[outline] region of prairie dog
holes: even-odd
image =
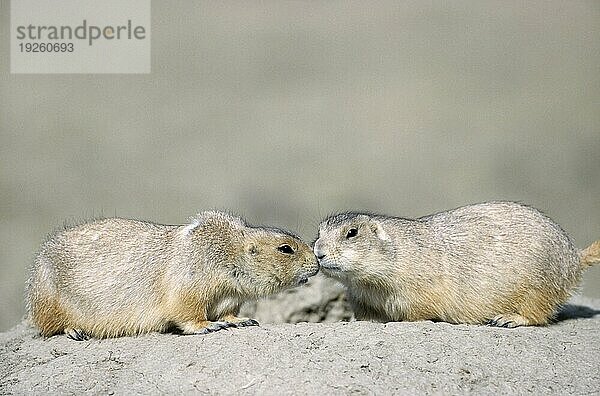
[[[584,268],[600,261],[600,240],[579,252],[568,235],[552,220],[534,208],[513,202],[491,202],[471,205],[415,219],[409,219],[361,213],[344,213],[330,216],[321,223],[314,250],[324,274],[336,279],[346,286],[350,302],[358,320],[398,321],[438,320],[453,323],[487,324],[504,327],[547,324],[578,284]]]
[[[237,317],[240,306],[245,300],[266,296],[303,283],[318,272],[318,264],[310,247],[293,234],[280,229],[248,225],[243,219],[223,212],[208,211],[198,214],[188,225],[162,225],[149,222],[115,218],[102,219],[64,229],[51,235],[43,244],[34,262],[27,288],[27,307],[30,319],[45,337],[64,332],[73,339],[102,338],[162,331],[175,327],[185,334],[202,334],[228,327],[258,325],[253,319]]]

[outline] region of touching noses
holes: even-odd
[[[313,250],[315,255],[319,261],[320,260],[323,259],[325,256],[326,255],[322,248],[322,246],[319,239],[315,243]]]

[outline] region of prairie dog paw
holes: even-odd
[[[257,326],[259,326],[259,324],[256,320],[249,318],[246,319],[241,321],[234,325],[237,327]]]
[[[227,316],[221,319],[226,322],[232,327],[240,327],[255,326],[259,326],[259,324],[256,320],[249,318],[240,318],[233,316]]]
[[[213,322],[209,321],[201,321],[197,322],[187,322],[180,326],[182,333],[187,335],[192,334],[206,334],[214,332],[219,330],[228,328],[229,324],[225,322],[221,321],[217,321]]]
[[[77,341],[82,341],[89,340],[90,337],[82,330],[73,328],[69,328],[64,330],[64,333],[70,338]]]
[[[496,327],[513,328],[521,326],[526,326],[530,325],[530,321],[526,318],[521,315],[514,313],[510,314],[498,315],[492,319],[487,322],[487,325]]]

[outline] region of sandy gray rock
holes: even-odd
[[[233,329],[202,336],[181,336],[170,334],[151,334],[146,336],[76,342],[60,336],[42,340],[25,322],[0,336],[0,394],[78,394],[86,391],[95,394],[310,394],[381,394],[390,392],[461,394],[479,393],[542,394],[595,394],[600,388],[600,301],[578,298],[564,311],[558,322],[549,326],[511,329],[429,322],[401,323],[340,322],[332,323],[268,324],[258,327]]]
[[[305,286],[289,289],[281,293],[251,303],[247,303],[242,307],[240,315],[254,318],[261,323],[273,323],[328,322],[348,321],[354,316],[345,296],[344,287],[339,283],[318,273],[318,275],[311,278]]]

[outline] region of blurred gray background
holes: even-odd
[[[206,208],[229,209],[255,222],[282,226],[312,241],[320,218],[336,210],[361,209],[412,217],[480,201],[499,199],[520,200],[544,210],[571,234],[580,248],[600,238],[600,1],[553,2],[321,2],[152,2],[152,73],[147,75],[10,75],[9,70],[9,1],[0,1],[0,330],[18,323],[23,313],[23,287],[33,255],[47,232],[64,223],[102,215],[147,219],[168,223],[183,223],[191,215]],[[582,293],[600,298],[600,267],[587,271]]]

